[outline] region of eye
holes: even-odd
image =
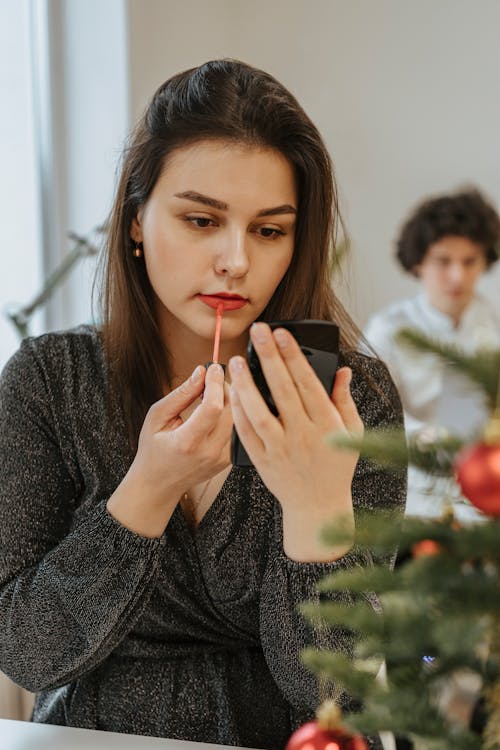
[[[195,228],[203,229],[211,226],[215,226],[215,222],[211,219],[207,217],[197,216],[186,216],[184,219],[185,221]]]
[[[257,233],[261,236],[266,239],[277,239],[281,236],[285,236],[285,232],[277,228],[264,226],[257,229]]]

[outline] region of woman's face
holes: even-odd
[[[146,268],[156,299],[156,307],[161,329],[169,342],[173,336],[194,334],[203,339],[213,339],[217,304],[223,303],[222,340],[236,340],[246,336],[248,328],[264,309],[289,266],[293,254],[297,205],[297,191],[292,167],[281,153],[270,148],[251,147],[230,142],[206,140],[178,149],[171,154],[147,202],[131,225],[131,236],[134,241],[143,243]]]

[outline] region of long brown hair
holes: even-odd
[[[152,289],[143,263],[133,257],[130,231],[132,220],[148,199],[170,155],[175,149],[201,140],[216,139],[274,148],[286,157],[293,167],[298,187],[298,209],[294,254],[288,270],[261,316],[261,320],[311,318],[336,321],[340,328],[342,349],[354,349],[359,339],[359,331],[331,289],[331,262],[340,215],[332,163],[318,130],[289,91],[269,74],[238,61],[225,59],[212,61],[174,76],[159,87],[134,131],[124,152],[120,178],[109,224],[108,236],[101,267],[104,285],[102,303],[104,353],[109,372],[110,393],[120,401],[134,446],[147,409],[162,396],[162,383],[170,383],[169,358],[162,341],[155,313]]]

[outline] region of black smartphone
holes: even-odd
[[[339,348],[339,329],[337,324],[328,321],[310,320],[296,320],[292,321],[277,321],[269,323],[271,329],[285,328],[294,336],[328,394],[331,393],[338,364]],[[247,361],[254,380],[268,407],[274,415],[278,413],[265,378],[257,354],[250,340],[247,351]],[[231,460],[233,465],[240,467],[253,465],[239,439],[235,429],[233,429],[231,445]]]

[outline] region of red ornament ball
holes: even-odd
[[[347,733],[344,729],[340,728],[332,730],[326,730],[321,728],[317,721],[310,721],[299,728],[292,734],[286,746],[285,750],[368,750],[368,746],[364,738],[360,735],[354,735]]]
[[[422,539],[414,544],[411,549],[414,558],[426,557],[441,554],[443,550],[440,544],[434,540],[430,539]]]
[[[455,463],[455,468],[458,482],[465,497],[469,499],[472,504],[485,513],[492,516],[500,516],[500,444],[479,443],[464,449],[459,455]]]

